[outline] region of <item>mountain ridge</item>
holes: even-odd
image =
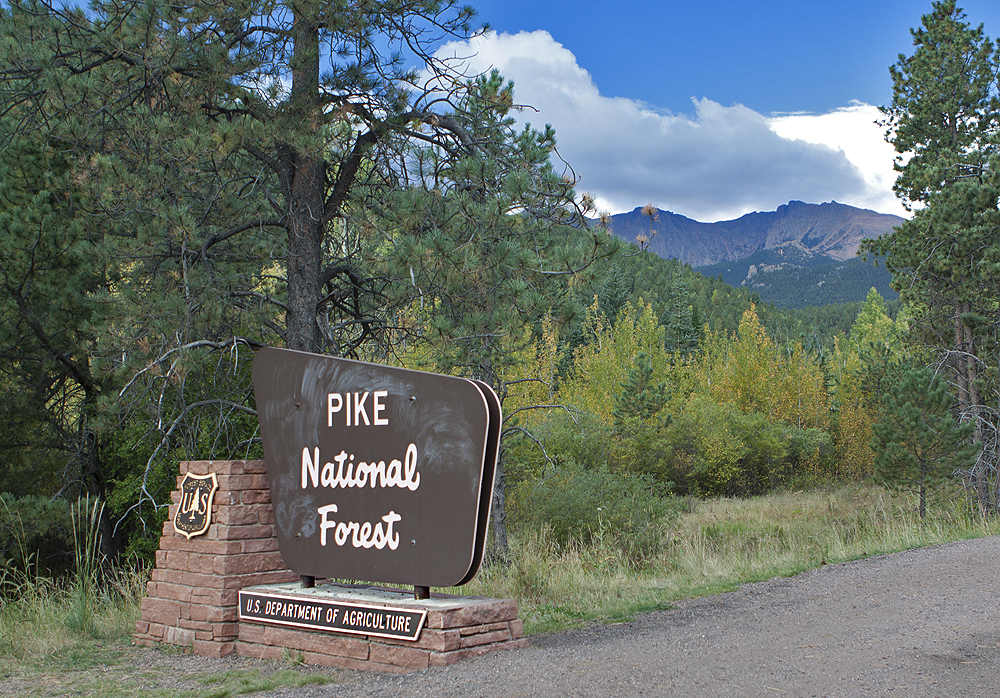
[[[836,261],[844,261],[855,256],[862,240],[885,234],[905,219],[897,216],[854,207],[833,201],[819,204],[791,201],[770,212],[752,212],[735,219],[710,223],[696,221],[683,215],[657,209],[652,222],[640,206],[630,212],[611,215],[611,228],[615,235],[628,242],[635,242],[638,235],[647,236],[646,248],[663,258],[675,258],[694,267],[710,266],[722,262],[737,261],[762,250],[792,247],[810,256],[821,255]]]
[[[653,218],[643,212],[646,207],[610,217],[611,231],[626,242],[637,242],[637,236],[643,237],[646,249],[662,258],[674,258],[705,274],[722,277],[727,284],[752,290],[762,299],[786,307],[802,307],[864,300],[870,288],[875,287],[887,301],[899,297],[891,287],[891,276],[884,266],[856,257],[861,241],[885,234],[905,220],[897,216],[854,207],[833,201],[820,204],[791,201],[770,212],[752,212],[732,220],[704,223],[667,211],[656,209]]]

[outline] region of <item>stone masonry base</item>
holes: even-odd
[[[418,640],[412,641],[288,628],[241,621],[237,650],[241,655],[273,659],[301,659],[308,663],[350,668],[375,669],[394,672],[407,672],[434,666],[451,665],[461,660],[497,650],[528,647],[515,601],[437,594],[426,600],[414,600],[412,593],[393,589],[344,587],[324,583],[312,590],[300,589],[298,583],[255,587],[255,592],[331,600],[410,610],[427,610],[427,618]]]
[[[284,566],[278,547],[264,461],[192,461],[180,463],[180,474],[161,540],[134,637],[142,645],[165,643],[190,648],[196,655],[220,657],[237,652],[247,656],[272,659],[296,658],[309,663],[357,669],[373,669],[398,673],[451,664],[492,651],[527,647],[515,601],[437,594],[419,602],[400,590],[352,588],[344,592],[367,604],[428,610],[427,621],[416,642],[240,622],[238,605],[240,588],[279,585],[283,594],[309,592],[299,588],[298,577]],[[173,519],[180,500],[180,481],[187,472],[198,475],[216,474],[219,484],[212,506],[212,522],[206,534],[188,539],[174,530]],[[342,593],[330,585],[318,585],[322,593]]]

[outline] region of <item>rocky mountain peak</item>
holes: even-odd
[[[772,212],[753,212],[733,220],[704,223],[667,211],[659,210],[653,222],[638,208],[630,212],[611,216],[612,231],[627,242],[635,242],[637,235],[649,236],[652,228],[653,235],[647,248],[662,257],[678,259],[695,267],[740,260],[762,250],[797,250],[807,257],[822,256],[839,261],[854,257],[863,239],[879,237],[903,221],[900,217],[854,207],[833,201],[820,204],[791,201]]]

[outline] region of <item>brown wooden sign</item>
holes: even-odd
[[[211,512],[214,495],[218,487],[217,477],[214,473],[203,476],[187,473],[182,480],[180,488],[181,498],[173,523],[175,530],[188,539],[206,533],[211,523]]]
[[[476,381],[287,350],[265,348],[256,353],[253,369],[254,386],[280,550],[287,565],[299,575],[443,587],[460,585],[472,579],[481,564],[489,515],[501,419],[499,402],[490,387]]]

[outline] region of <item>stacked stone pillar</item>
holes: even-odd
[[[142,644],[166,643],[191,648],[197,655],[224,656],[234,652],[239,634],[238,595],[242,587],[294,581],[298,577],[286,567],[279,552],[273,526],[274,518],[264,461],[189,461],[180,463],[180,473],[156,557],[156,566],[147,585],[147,596],[141,603],[141,619],[137,622],[135,639]],[[189,472],[195,475],[216,474],[219,486],[213,501],[211,523],[205,534],[188,539],[174,530],[173,521],[180,499],[180,481]]]

